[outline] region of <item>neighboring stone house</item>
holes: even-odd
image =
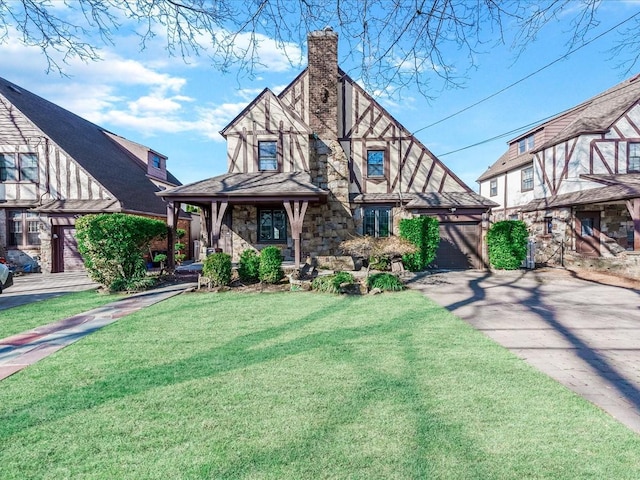
[[[442,239],[436,262],[440,268],[484,267],[482,223],[494,203],[476,194],[466,185],[337,65],[337,34],[329,29],[308,34],[308,66],[278,96],[265,88],[221,133],[227,141],[228,173],[188,185],[166,190],[157,194],[168,200],[170,219],[179,205],[185,203],[202,206],[209,245],[231,253],[236,261],[243,249],[279,245],[286,259],[298,262],[309,257],[340,255],[339,243],[358,234],[381,236],[397,234],[399,219],[416,215],[431,215],[440,219]]]
[[[499,203],[501,207],[493,208],[493,219],[520,218],[526,221],[536,245],[536,263],[590,267],[640,277],[640,76],[635,76],[533,128],[510,142],[508,151],[478,179],[481,194]]]
[[[166,220],[166,203],[154,194],[165,188],[174,187],[181,184],[166,168],[166,157],[153,150],[118,136],[0,77],[0,254],[13,264],[31,266],[38,259],[43,272],[58,272],[84,269],[78,250],[75,235],[75,219],[87,213],[118,212],[137,214]],[[179,226],[189,230],[189,222],[186,218]]]

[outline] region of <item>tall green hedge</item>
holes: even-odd
[[[406,268],[411,271],[421,271],[427,268],[434,260],[440,239],[439,234],[439,223],[436,218],[424,216],[420,216],[410,219],[402,219],[399,224],[399,233],[401,237],[410,241],[418,247],[419,251],[413,254],[403,255],[403,263]]]
[[[487,233],[487,239],[489,258],[491,264],[495,269],[514,270],[519,268],[526,257],[527,251],[528,233],[526,225],[523,221],[515,220],[505,220],[494,223],[489,229]]]
[[[259,280],[264,283],[275,284],[283,277],[283,272],[281,268],[282,262],[282,254],[279,248],[272,246],[268,246],[260,251],[259,274]]]
[[[203,275],[211,279],[212,286],[226,286],[231,283],[232,273],[232,263],[230,255],[222,252],[218,252],[207,256],[204,262],[202,271]]]
[[[134,289],[143,287],[146,281],[146,265],[143,256],[155,238],[166,238],[168,229],[164,222],[157,220],[139,216],[118,213],[108,214],[85,215],[76,221],[76,236],[78,243],[78,249],[82,256],[90,277],[97,282],[113,291]]]

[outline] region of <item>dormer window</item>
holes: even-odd
[[[258,162],[260,171],[278,171],[277,150],[277,141],[258,141]]]
[[[160,169],[162,168],[162,161],[161,157],[155,154],[152,154],[151,156],[151,160],[153,168]]]
[[[528,136],[523,138],[518,141],[518,154],[520,154],[524,153],[533,149],[535,144],[534,139],[534,135],[532,134]]]

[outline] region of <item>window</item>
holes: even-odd
[[[30,182],[36,182],[38,178],[38,162],[37,155],[33,153],[16,154],[10,153],[2,153],[0,156],[0,181],[19,182],[17,181]]]
[[[376,237],[389,237],[391,230],[390,225],[391,217],[391,213],[389,208],[364,208],[363,229],[363,234],[366,235]]]
[[[259,243],[286,243],[287,239],[287,217],[284,209],[259,209]]]
[[[277,154],[277,141],[258,141],[258,153],[259,171],[275,171],[278,169]]]
[[[162,163],[161,159],[158,155],[154,154],[152,154],[152,166],[157,169],[161,169],[162,167]]]
[[[9,235],[8,237],[9,245],[14,247],[40,245],[39,230],[40,219],[38,214],[21,210],[10,210],[8,219]]]
[[[497,195],[497,179],[493,179],[491,180],[490,181],[490,196],[492,196],[492,197]]]
[[[367,177],[384,177],[384,150],[368,150],[367,153]]]
[[[534,135],[532,134],[518,141],[518,154],[521,154],[533,149],[534,147]]]
[[[527,167],[521,171],[521,189],[523,192],[533,190],[533,167]]]
[[[629,143],[629,150],[627,172],[640,172],[640,143]]]

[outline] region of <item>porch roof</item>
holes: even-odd
[[[444,192],[440,193],[373,193],[359,194],[352,197],[351,201],[358,204],[395,203],[405,203],[407,208],[449,208],[453,207],[460,208],[490,208],[498,206],[498,204],[480,195],[473,192]]]
[[[527,212],[532,211],[550,208],[620,201],[636,198],[640,198],[640,175],[585,175],[584,177],[594,181],[599,181],[607,186],[600,187],[568,193],[549,198],[543,198],[535,200],[525,205],[522,210]]]
[[[272,201],[279,199],[292,199],[325,202],[329,192],[313,184],[308,172],[256,172],[254,173],[229,173],[181,186],[164,190],[155,194],[169,200],[179,201],[206,202],[212,200],[226,200],[236,203],[242,203]]]
[[[95,200],[59,199],[54,199],[43,203],[42,205],[31,209],[34,211],[44,213],[63,213],[67,214],[74,213],[106,213],[123,212],[122,204],[118,200],[110,199]]]

